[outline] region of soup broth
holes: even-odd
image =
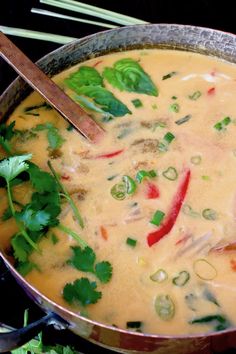
[[[73,311],[103,323],[146,333],[171,334],[187,334],[222,330],[236,324],[236,241],[235,237],[236,217],[236,66],[214,58],[188,52],[167,50],[149,49],[110,54],[89,60],[59,74],[54,79],[73,99],[84,107],[106,130],[105,138],[98,144],[90,144],[74,129],[36,93],[32,93],[14,111],[7,123],[16,123],[10,134],[6,134],[6,126],[2,126],[0,176],[2,176],[0,193],[2,218],[0,223],[1,246],[29,282],[49,298]],[[9,182],[15,214],[9,206],[3,163],[15,156],[33,155],[23,158],[23,170]],[[24,229],[37,247],[29,246]],[[19,158],[12,168],[18,170],[20,163]],[[54,180],[57,197],[52,193]],[[51,177],[42,174],[42,170],[50,173]]]

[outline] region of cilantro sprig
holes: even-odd
[[[64,186],[60,181],[57,174],[50,161],[48,161],[48,165],[50,169],[53,176],[54,176],[55,180],[58,185],[61,192],[61,196],[65,198],[69,203],[73,211],[74,215],[78,222],[82,229],[83,227],[84,229],[84,222],[82,218],[76,205],[71,197]]]
[[[79,246],[71,247],[71,248],[73,252],[73,256],[68,261],[68,263],[80,271],[89,272],[93,274],[103,283],[107,283],[111,279],[112,273],[112,267],[110,263],[106,261],[103,261],[95,264],[96,259],[96,255],[92,248],[88,247],[88,246],[83,249]]]

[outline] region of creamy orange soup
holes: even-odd
[[[122,52],[91,59],[56,76],[55,80],[74,100],[78,102],[103,126],[107,133],[101,143],[94,145],[86,141],[56,112],[47,105],[38,94],[33,93],[20,104],[11,116],[7,124],[15,122],[15,126],[6,134],[7,126],[1,125],[1,158],[0,167],[1,185],[0,194],[2,218],[0,224],[1,246],[14,261],[17,268],[30,283],[51,299],[75,312],[103,323],[146,333],[175,334],[199,333],[225,329],[236,324],[236,243],[235,239],[236,217],[236,66],[207,56],[186,52],[150,49]],[[6,177],[10,180],[6,188]]]

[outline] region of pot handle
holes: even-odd
[[[58,329],[64,329],[68,327],[68,323],[61,318],[57,315],[53,313],[48,313],[47,315],[40,319],[20,329],[14,330],[4,333],[0,333],[0,353],[5,353],[9,351],[13,350],[23,345],[32,339],[43,329],[48,325],[54,325]]]

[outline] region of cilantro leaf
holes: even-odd
[[[63,296],[66,301],[70,304],[76,303],[78,302],[85,306],[90,304],[94,304],[102,297],[102,293],[95,290],[97,286],[96,282],[90,282],[88,278],[81,278],[76,280],[72,283],[67,283],[64,288],[63,291]]]
[[[110,263],[106,261],[104,261],[96,264],[95,269],[95,273],[99,280],[103,283],[107,283],[111,279],[112,273],[112,267]]]
[[[37,192],[41,193],[55,191],[57,190],[57,185],[55,180],[51,174],[42,170],[36,165],[32,163],[29,163],[29,167],[27,172],[29,173],[31,183],[36,190]]]
[[[11,218],[12,216],[12,212],[10,208],[9,206],[7,209],[6,208],[1,217],[2,222],[3,221],[5,221]]]
[[[37,193],[33,193],[31,201],[31,205],[32,209],[37,210],[43,210],[49,214],[50,214],[50,220],[48,224],[51,226],[54,226],[58,224],[58,220],[56,218],[60,213],[61,212],[60,201],[59,193],[57,191],[53,191],[50,193],[51,192],[46,192],[41,194],[36,192]]]
[[[86,66],[81,66],[78,70],[78,71],[69,76],[65,81],[65,82],[69,88],[70,87],[72,90],[76,91],[77,88],[83,86],[103,86],[103,79],[96,69],[92,67]]]
[[[14,135],[15,134],[14,130],[15,122],[10,123],[12,124],[6,125],[5,123],[0,125],[0,144],[6,152],[6,153],[10,155],[12,151],[10,141]]]
[[[68,262],[69,264],[73,266],[77,269],[86,272],[92,272],[93,274],[94,265],[96,257],[96,256],[93,250],[89,247],[88,246],[83,249],[79,246],[74,246],[76,247],[71,247],[73,251],[73,256]]]
[[[24,171],[28,170],[28,164],[24,161],[31,159],[32,155],[33,154],[28,154],[24,155],[10,157],[5,159],[0,162],[0,176],[4,178],[7,182],[9,182],[14,179],[17,175]]]
[[[19,262],[16,267],[16,269],[22,276],[26,276],[29,273],[34,269],[38,269],[38,266],[35,264],[31,262],[27,261],[23,262]]]
[[[13,236],[11,240],[11,245],[13,249],[14,253],[14,258],[21,262],[26,262],[28,259],[28,255],[32,252],[32,248],[30,244],[25,240],[25,238],[18,234],[14,236]]]
[[[16,211],[15,216],[19,221],[23,222],[24,226],[31,231],[39,231],[43,229],[44,227],[48,225],[50,218],[50,214],[43,210],[36,210],[36,211],[32,209],[30,204],[27,204],[21,212],[17,212]]]
[[[155,85],[148,74],[144,71],[138,62],[130,58],[127,58],[116,61],[112,69],[108,67],[104,69],[103,73],[103,77],[113,86],[117,88],[121,91],[125,91],[132,92],[142,93],[153,96],[158,96],[158,91]]]
[[[125,115],[126,114],[131,114],[131,113],[127,106],[124,104],[114,96],[111,92],[104,88],[100,86],[84,86],[82,87],[78,87],[74,90],[77,94],[86,96],[92,98],[96,104],[98,104],[102,110],[109,113],[113,116],[116,117],[120,117]]]

